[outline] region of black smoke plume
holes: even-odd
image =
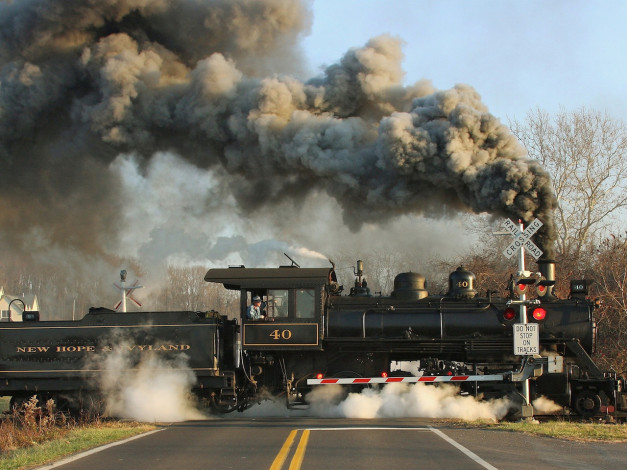
[[[119,196],[120,186],[108,168],[120,153],[132,154],[146,167],[157,152],[174,153],[199,169],[216,169],[223,177],[222,185],[244,213],[286,200],[300,201],[313,191],[324,192],[339,202],[346,225],[356,230],[365,222],[379,223],[402,214],[440,215],[460,211],[486,212],[529,222],[536,216],[545,223],[536,240],[549,257],[555,235],[551,216],[556,203],[548,174],[535,162],[529,160],[511,133],[486,109],[475,90],[463,84],[446,91],[435,90],[427,80],[404,87],[400,41],[388,36],[375,37],[362,47],[352,49],[319,76],[306,82],[293,78],[304,72],[297,43],[312,21],[307,4],[294,0],[123,0],[18,0],[0,4],[0,160],[4,174],[0,218],[1,239],[7,246],[18,250],[62,246],[102,258],[116,252],[119,229],[116,216],[124,208]]]

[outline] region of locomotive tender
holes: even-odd
[[[105,356],[122,347],[137,362],[150,353],[168,360],[183,356],[198,379],[192,390],[221,411],[242,410],[254,403],[258,393],[264,390],[285,396],[288,407],[304,404],[306,393],[319,384],[337,383],[358,386],[395,382],[450,382],[458,384],[462,392],[489,397],[520,396],[521,381],[532,372],[531,398],[542,395],[582,416],[612,415],[620,420],[627,416],[625,379],[601,372],[591,358],[595,344],[594,302],[588,299],[585,281],[572,282],[569,299],[557,299],[553,294],[554,264],[548,260],[538,263],[543,278],[541,297],[528,311],[528,321],[539,325],[540,357],[515,356],[513,326],[519,319],[511,298],[476,293],[474,274],[461,267],[450,275],[448,293],[436,296],[427,292],[423,275],[411,272],[397,275],[391,296],[371,296],[359,260],[355,284],[345,296],[333,268],[301,268],[295,265],[276,268],[233,267],[209,270],[204,279],[240,292],[240,320],[231,320],[214,312],[157,312],[119,313],[106,309],[92,309],[81,321],[45,322],[30,314],[28,321],[0,325],[0,395],[12,395],[14,404],[35,394],[64,401],[97,392],[102,367],[89,358]],[[246,309],[254,296],[262,297],[265,317],[260,320],[246,319]],[[393,364],[409,361],[419,364],[419,374],[393,369]]]

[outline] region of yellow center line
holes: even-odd
[[[274,460],[269,470],[280,470],[283,465],[291,447],[297,433],[297,430],[292,430],[288,436],[281,449]]]
[[[301,466],[304,456],[308,441],[310,432],[308,429],[303,431],[301,438],[298,445],[294,456],[289,467],[289,470],[299,470]]]

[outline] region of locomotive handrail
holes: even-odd
[[[455,301],[456,299],[449,297],[441,297],[438,303],[440,307],[439,308],[445,309],[451,312],[456,310],[463,311],[467,311],[468,307],[467,305],[455,308],[448,305],[444,306],[443,302],[447,300],[451,300]],[[486,302],[481,304],[482,305],[477,305],[476,309],[481,311],[482,310],[487,310],[495,304],[490,301]]]
[[[442,312],[443,309],[442,306],[444,298],[441,298],[439,304],[438,311],[440,323],[440,338],[444,338],[444,324]]]
[[[541,301],[538,299],[530,299],[522,300],[508,299],[506,303],[506,306],[515,305],[541,305]]]

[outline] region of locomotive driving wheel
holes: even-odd
[[[578,393],[575,400],[575,409],[580,416],[588,417],[592,416],[600,412],[601,406],[601,399],[599,395],[594,391],[586,390]]]

